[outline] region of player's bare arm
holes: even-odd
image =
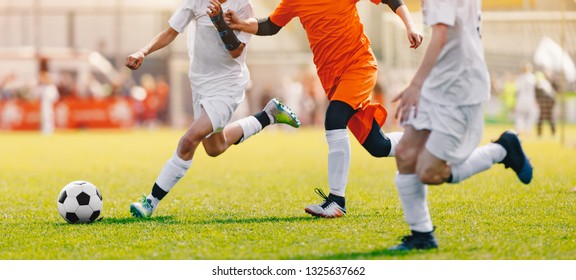
[[[407,32],[407,36],[410,43],[410,47],[415,49],[419,47],[422,42],[423,37],[420,32],[416,29],[407,7],[402,0],[381,0],[380,2],[389,6],[392,11],[398,15],[403,22],[405,26]],[[378,1],[374,2],[377,3]]]
[[[163,48],[171,43],[179,34],[177,31],[170,27],[168,27],[151,40],[147,45],[138,51],[128,56],[125,61],[125,65],[130,69],[135,70],[139,68],[142,64],[146,56],[158,50]]]
[[[420,93],[423,83],[429,75],[435,63],[447,40],[448,26],[443,24],[437,24],[432,27],[432,34],[430,42],[423,59],[416,73],[408,87],[392,100],[393,102],[400,101],[395,116],[396,118],[401,117],[401,121],[406,121],[413,107],[415,109],[414,114],[417,115],[417,107],[420,97]]]
[[[421,45],[423,38],[422,34],[416,29],[408,9],[406,5],[402,5],[395,10],[396,14],[400,17],[404,24],[406,29],[408,39],[410,43],[410,48],[416,49]]]
[[[274,35],[279,32],[282,27],[277,25],[271,21],[269,17],[259,19],[255,18],[241,19],[238,16],[234,11],[228,10],[225,15],[225,19],[232,29],[241,31],[249,33],[260,36],[269,36]]]
[[[207,14],[209,15],[213,23],[216,27],[223,42],[226,48],[232,57],[235,58],[239,57],[242,53],[245,47],[245,44],[239,41],[235,34],[233,33],[232,29],[225,20],[220,2],[216,0],[212,0],[207,8],[208,8]],[[227,2],[225,0],[221,3]]]

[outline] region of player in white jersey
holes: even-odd
[[[193,95],[194,120],[180,140],[173,156],[167,161],[156,180],[149,195],[142,197],[140,202],[135,202],[130,205],[130,210],[134,217],[150,217],[159,203],[190,168],[195,151],[201,142],[208,156],[216,157],[228,149],[231,145],[239,143],[260,131],[269,124],[282,123],[299,128],[300,123],[294,113],[277,98],[272,99],[261,112],[229,124],[231,117],[244,98],[245,89],[250,79],[249,71],[245,63],[246,52],[245,48],[252,34],[241,32],[233,32],[224,20],[222,10],[232,10],[246,17],[254,16],[249,0],[220,1],[214,0],[184,0],[183,4],[175,11],[169,21],[169,27],[154,38],[141,50],[127,57],[125,65],[134,70],[139,68],[147,55],[168,45],[192,22],[188,45],[191,65],[189,74]]]
[[[513,169],[518,177],[523,183],[528,184],[532,178],[532,167],[522,148],[516,133],[509,131],[504,132],[497,141],[477,148],[481,140],[483,128],[483,116],[482,103],[489,98],[489,75],[485,64],[481,39],[481,0],[421,0],[424,22],[432,28],[431,39],[422,62],[410,84],[394,101],[400,101],[395,117],[400,117],[406,132],[396,147],[396,159],[398,170],[395,181],[402,204],[406,221],[409,225],[412,233],[402,239],[402,243],[390,248],[390,250],[430,249],[439,247],[433,233],[434,229],[427,203],[427,184],[456,183],[489,168],[497,162]]]

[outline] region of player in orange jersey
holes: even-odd
[[[311,205],[305,208],[306,212],[314,216],[330,218],[344,216],[346,212],[344,195],[348,177],[350,161],[350,145],[347,126],[366,150],[375,157],[385,157],[394,156],[394,147],[402,136],[400,132],[385,134],[380,130],[387,117],[387,112],[381,104],[370,103],[370,95],[376,83],[377,77],[377,62],[370,46],[370,41],[365,34],[356,7],[358,0],[283,0],[269,17],[259,19],[253,18],[241,19],[232,11],[228,11],[225,16],[232,29],[263,36],[275,34],[293,18],[298,16],[307,34],[317,71],[326,95],[330,101],[326,112],[325,121],[326,137],[328,144],[328,177],[330,192],[327,197],[320,188],[315,191],[324,199],[323,203]],[[422,36],[415,28],[407,7],[402,0],[370,0],[375,4],[386,3],[402,20],[406,28],[410,47],[416,48],[422,43]]]

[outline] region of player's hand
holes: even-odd
[[[235,12],[231,10],[229,10],[224,14],[224,18],[227,24],[234,30],[238,30],[241,20]]]
[[[417,114],[418,105],[420,98],[420,87],[411,83],[408,87],[392,100],[392,102],[399,102],[397,109],[395,113],[395,118],[397,119],[400,117],[401,122],[407,121],[413,112],[415,118]]]
[[[133,70],[137,70],[142,64],[144,60],[145,56],[143,52],[142,51],[138,51],[128,56],[125,61],[125,65],[129,68]]]
[[[217,16],[222,13],[222,9],[221,4],[219,1],[215,0],[211,0],[210,3],[211,4],[207,6],[208,9],[207,14],[212,18]]]
[[[408,30],[407,33],[408,39],[410,43],[410,48],[416,49],[417,48],[421,45],[423,38],[423,37],[419,32],[412,30]]]

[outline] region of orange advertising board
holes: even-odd
[[[88,99],[69,98],[57,102],[53,105],[55,124],[56,128],[65,129],[94,128],[119,128],[130,127],[134,125],[136,121],[132,100],[125,98]],[[0,130],[39,130],[41,120],[40,101],[9,100],[7,101],[0,101]]]

